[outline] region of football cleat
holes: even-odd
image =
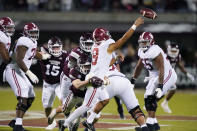
[[[64,120],[59,120],[58,123],[59,127],[58,125],[59,130],[57,131],[64,131],[67,127],[64,126]]]
[[[45,129],[47,130],[51,130],[55,128],[57,123],[56,123],[55,119],[52,123],[53,124],[48,125]]]
[[[161,129],[160,128],[160,127],[158,123],[154,123],[154,126],[156,131]]]
[[[30,131],[25,129],[24,129],[22,125],[15,125],[13,129],[13,131]]]
[[[162,110],[163,108],[164,112],[168,113],[172,113],[171,109],[169,107],[167,102],[163,101],[161,104]]]
[[[10,121],[8,125],[9,126],[12,128],[14,128],[16,120],[14,119]]]
[[[150,131],[156,131],[155,128],[156,127],[152,124],[148,124],[147,122],[147,126],[149,130]]]
[[[85,127],[91,130],[92,131],[96,130],[95,129],[93,125],[93,124],[86,122],[88,121],[83,121],[82,123],[84,127]]]

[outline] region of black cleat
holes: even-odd
[[[70,131],[77,131],[79,126],[80,122],[75,122],[77,123],[73,123],[70,129]]]
[[[147,122],[147,126],[149,130],[150,131],[156,131],[155,128],[154,124],[148,124]]]
[[[138,126],[136,128],[135,126],[135,131],[142,131],[142,128]]]
[[[8,125],[9,127],[14,128],[16,120],[14,119],[10,121]]]
[[[158,123],[154,123],[154,126],[156,131],[161,129],[160,128],[160,127]]]
[[[151,131],[147,128],[149,127],[143,127],[142,126],[141,131]]]
[[[93,124],[86,122],[88,121],[83,121],[82,123],[84,127],[85,127],[91,130],[92,131],[96,130],[95,129],[93,125]]]
[[[64,124],[64,120],[59,120],[58,123],[59,127],[58,125],[59,130],[57,131],[64,131],[66,129],[64,128],[68,128],[63,125]]]
[[[25,129],[24,129],[22,125],[15,125],[13,129],[13,131],[30,131]]]

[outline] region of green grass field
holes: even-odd
[[[169,104],[173,112],[171,115],[174,116],[196,116],[197,118],[197,91],[178,91]],[[170,120],[172,119],[167,120],[159,119],[159,123],[162,125],[166,125],[168,126],[163,126],[161,127],[161,131],[197,131],[197,120]],[[10,88],[0,88],[0,111],[5,111],[12,110],[14,111],[16,107],[16,99],[14,95],[14,94]],[[36,96],[36,97],[35,101],[30,109],[30,111],[43,111],[43,109],[41,101],[41,88],[35,88]],[[101,112],[105,113],[116,114],[117,116],[117,108],[114,100],[112,98],[109,105]],[[136,123],[132,120],[128,120],[108,119],[100,119],[100,122],[105,122],[126,123]],[[142,90],[136,90],[136,94],[142,108],[144,104],[143,99],[143,95],[144,91]],[[158,108],[157,116],[158,115],[169,115],[162,110],[160,106]],[[0,126],[0,131],[9,131],[12,129],[4,126]],[[44,129],[42,128],[26,128],[35,131],[44,131]],[[57,98],[54,104],[55,107],[59,105],[59,100],[58,102]],[[125,107],[124,106],[124,111],[128,116],[128,114]],[[4,116],[0,115],[0,120],[2,116],[3,117]],[[53,130],[55,131],[58,129],[57,128]],[[158,105],[159,105],[160,105],[160,101]],[[101,130],[104,131],[104,129]],[[80,131],[82,130],[81,128]]]

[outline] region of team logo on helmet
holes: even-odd
[[[53,36],[50,40],[49,38],[48,45],[49,53],[56,57],[59,57],[62,53],[62,41],[60,39],[60,37],[59,39],[56,35],[54,38]]]
[[[85,33],[87,34],[83,34],[80,38],[80,48],[86,52],[91,52],[91,49],[94,42],[92,36],[92,34],[90,33]]]
[[[149,49],[151,45],[152,46],[154,43],[154,39],[153,35],[149,32],[143,32],[139,37],[138,41],[139,45],[139,49],[140,48],[145,51]]]
[[[91,66],[91,58],[89,56],[85,55],[82,56],[78,58],[80,59],[77,60],[77,64],[79,68],[79,71],[83,74],[85,75],[89,73]]]
[[[30,22],[32,23],[29,23],[25,24],[23,31],[23,34],[27,37],[28,37],[34,41],[38,40],[39,38],[39,30],[38,26],[34,23]]]
[[[0,18],[0,30],[6,34],[8,36],[12,36],[13,35],[15,31],[15,27],[14,23],[11,18],[7,17],[4,17]]]
[[[103,41],[105,41],[109,39],[110,37],[111,39],[111,36],[108,30],[107,30],[103,28],[96,28],[93,32],[93,38],[95,42],[95,43],[99,44]]]

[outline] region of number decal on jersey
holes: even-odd
[[[148,61],[148,59],[143,59],[142,62],[147,70],[153,70],[152,62]]]
[[[45,74],[47,75],[58,76],[59,75],[59,71],[60,67],[58,66],[47,64],[46,66],[46,70]]]
[[[99,51],[98,48],[94,48],[93,50],[92,57],[92,65],[96,65],[97,63],[98,55]]]
[[[32,56],[27,59],[30,60],[33,58],[34,58],[34,57],[36,54],[36,48],[32,48],[31,53],[32,51]]]

